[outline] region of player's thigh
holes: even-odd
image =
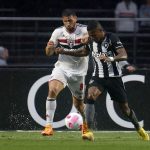
[[[66,85],[67,83],[67,80],[64,72],[58,68],[55,68],[50,76],[49,83],[49,93],[55,93],[57,97],[57,95]]]
[[[121,78],[119,77],[115,78],[110,78],[109,84],[107,86],[107,90],[110,95],[111,99],[118,102],[119,103],[125,103],[127,100],[127,95],[126,91],[124,87],[124,85]]]
[[[85,89],[85,76],[77,76],[73,75],[69,78],[68,82],[68,86],[73,96],[75,97],[79,100],[83,100],[84,99]]]
[[[54,79],[54,80],[49,81],[49,92],[54,92],[57,96],[59,92],[63,89],[64,89],[64,86],[62,82],[58,80]]]

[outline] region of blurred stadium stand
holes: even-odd
[[[8,48],[10,53],[9,64],[11,65],[20,64],[24,65],[29,64],[33,65],[37,64],[37,65],[41,64],[46,65],[54,63],[56,61],[57,55],[50,58],[46,57],[44,51],[47,42],[53,30],[57,27],[62,25],[61,18],[59,18],[63,7],[68,7],[74,9],[77,13],[79,22],[82,23],[87,24],[88,20],[94,19],[99,20],[107,31],[111,32],[115,32],[115,27],[114,10],[116,3],[120,0],[112,1],[100,1],[94,0],[86,3],[86,5],[82,2],[78,0],[74,2],[67,0],[62,0],[61,2],[57,0],[53,1],[45,1],[37,0],[35,3],[34,0],[28,2],[24,1],[16,1],[11,5],[10,1],[10,6],[6,6],[9,4],[3,3],[3,7],[0,8],[0,44]],[[124,44],[129,56],[129,62],[133,63],[140,67],[146,67],[150,68],[150,44],[149,40],[150,38],[150,34],[149,29],[143,29],[136,33],[118,33],[121,40]],[[141,22],[138,17],[136,21]],[[142,1],[137,1],[139,5]],[[41,8],[39,6],[42,4]]]
[[[46,18],[20,17],[0,17],[0,39],[4,46],[8,48],[10,53],[9,64],[45,64],[54,63],[57,56],[56,56],[49,58],[45,56],[44,51],[47,42],[51,34],[55,27],[62,25],[61,21],[61,18]],[[141,32],[143,33],[137,32],[139,33],[118,33],[119,37],[120,35],[121,40],[124,44],[129,56],[129,61],[134,64],[141,67],[149,67],[150,65],[150,41],[149,43],[150,34],[146,32],[146,33]],[[87,23],[87,21],[93,19],[100,20],[102,24],[106,30],[114,32],[114,18],[93,18],[95,17],[88,18],[82,17],[84,18],[78,18],[80,23]]]

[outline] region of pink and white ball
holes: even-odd
[[[73,112],[75,113],[71,113],[66,116],[65,121],[66,127],[69,129],[76,130],[80,130],[82,126],[83,122],[82,116],[78,113]]]

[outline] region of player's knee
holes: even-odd
[[[56,97],[59,93],[59,89],[56,87],[52,87],[54,88],[50,88],[49,91],[49,96]]]
[[[74,105],[76,108],[80,113],[84,111],[84,104],[78,103],[74,103]]]
[[[64,87],[63,83],[60,82],[56,80],[53,80],[49,82],[49,95],[54,95],[56,97]]]
[[[97,94],[96,96],[95,93],[90,94],[90,92],[87,96],[87,98],[93,100],[94,102],[97,98]]]
[[[95,102],[95,100],[91,99],[87,99],[86,102],[86,104],[94,104]]]
[[[96,100],[97,98],[101,93],[101,91],[96,87],[92,87],[88,89],[88,93],[87,98],[89,99]]]

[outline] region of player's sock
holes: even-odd
[[[47,125],[52,123],[53,121],[54,115],[56,108],[56,104],[57,106],[56,101],[56,99],[51,98],[47,98],[46,103],[46,123]]]
[[[87,121],[88,127],[91,129],[95,128],[94,127],[94,122],[95,110],[95,106],[94,105],[95,101],[93,100],[88,99],[86,104],[85,105],[85,114]]]
[[[129,113],[128,117],[135,127],[137,131],[140,127],[140,126],[138,122],[138,120],[133,110],[131,108],[130,111],[130,115]]]

